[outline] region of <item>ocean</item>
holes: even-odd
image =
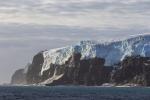
[[[56,86],[48,87],[44,86],[38,87],[40,86],[1,86],[0,89],[0,100],[150,100],[150,88],[142,87],[95,87],[77,86]]]

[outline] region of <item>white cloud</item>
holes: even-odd
[[[150,2],[147,0],[95,0],[25,0],[11,0],[13,1],[7,0],[0,0],[1,1],[0,10],[0,22],[9,23],[15,23],[30,24],[51,25],[65,25],[70,26],[91,27],[108,27],[106,26],[112,27],[123,28],[130,27],[136,25],[150,26],[150,24],[145,22],[149,21],[150,17],[150,12],[149,14],[150,5],[149,7]]]
[[[72,44],[78,41],[83,40],[106,40],[119,39],[127,37],[130,35],[145,33],[150,33],[150,11],[149,13],[150,5],[150,0],[0,0],[0,62],[0,72],[0,76],[7,76],[5,77],[0,77],[0,82],[4,81],[8,81],[8,77],[10,78],[10,74],[8,75],[8,73],[12,73],[16,68],[21,67],[27,63],[32,57],[36,53],[41,50],[53,48]],[[2,73],[7,71],[9,72],[7,73]]]
[[[114,16],[120,16],[119,21],[120,21],[119,26],[124,27],[123,25],[130,25],[131,22],[133,26],[134,25],[140,24],[136,21],[130,21],[134,19],[132,18],[139,19],[139,15],[143,23],[147,21],[149,18],[150,12],[149,14],[150,5],[149,7],[150,2],[147,0],[25,0],[11,0],[13,1],[7,0],[0,0],[1,2],[0,9],[0,13],[1,19],[0,17],[0,22],[9,23],[15,23],[32,24],[61,25],[68,25],[85,27],[90,26],[86,23],[92,22],[91,26],[95,27],[102,27],[109,24],[109,26],[113,26],[117,27],[113,24],[117,24],[118,17],[115,20]],[[124,16],[129,16],[125,19]]]

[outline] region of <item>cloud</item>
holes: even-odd
[[[7,23],[11,23],[30,24],[51,25],[65,25],[70,26],[91,27],[108,27],[106,26],[120,28],[132,27],[135,25],[139,25],[150,26],[150,24],[145,22],[149,20],[150,13],[149,12],[150,6],[150,1],[146,0],[116,0],[64,0],[25,0],[27,1],[21,0],[0,0],[1,4],[0,5],[0,22]],[[134,20],[137,19],[136,21]]]
[[[86,0],[54,0],[25,0],[27,1],[21,0],[5,0],[0,0],[1,3],[0,6],[4,8],[4,7],[9,9],[13,7],[14,8],[19,8],[15,10],[22,11],[27,10],[29,12],[34,12],[49,13],[58,13],[60,14],[64,12],[72,13],[72,14],[76,12],[81,12],[93,10],[104,10],[111,9],[120,10],[122,9],[118,9],[119,7],[123,9],[138,10],[142,10],[139,8],[143,8],[146,7],[145,9],[149,8],[148,4],[149,6],[150,1],[146,0],[121,0]],[[134,9],[131,9],[132,8]]]
[[[103,40],[107,39],[108,40],[112,38],[115,39],[126,37],[130,35],[142,33],[147,33],[150,31],[149,27],[145,27],[141,25],[139,26],[137,25],[133,27],[121,29],[120,28],[108,27],[103,27],[99,28],[95,27],[96,28],[87,27],[69,26],[51,25],[40,25],[22,24],[2,24],[4,25],[0,25],[0,47],[1,45],[1,44],[8,43],[6,46],[10,46],[8,44],[15,43],[12,45],[19,44],[29,44],[32,42],[34,43],[43,41],[44,43],[49,45],[48,41],[54,41],[54,42],[58,40],[72,43],[73,42],[77,42],[83,40]],[[117,35],[118,37],[115,36]]]
[[[150,22],[149,24],[150,14],[149,10],[150,8],[150,0],[0,0],[0,62],[0,76],[7,76],[5,77],[0,77],[0,82],[4,81],[8,82],[10,78],[10,74],[2,72],[6,72],[13,73],[14,69],[22,68],[26,63],[32,59],[33,55],[42,50],[60,47],[73,44],[81,40],[93,40],[106,41],[125,38],[131,35],[146,33],[150,33]]]

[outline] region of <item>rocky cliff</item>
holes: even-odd
[[[137,56],[133,56],[131,57],[127,57],[120,63],[119,67],[116,71],[112,76],[112,79],[114,83],[118,84],[122,84],[131,83],[138,84],[144,86],[150,86],[150,57],[143,57]]]
[[[118,85],[122,84],[131,83],[138,84],[144,86],[149,86],[150,84],[150,35],[142,35],[134,37],[121,41],[106,43],[102,43],[90,41],[82,41],[78,44],[71,46],[55,49],[54,49],[47,51],[43,51],[34,56],[32,63],[28,67],[27,72],[21,75],[25,77],[25,80],[26,84],[30,84],[59,85],[101,85],[105,83],[112,83]],[[18,73],[17,75],[18,71],[13,75],[12,80],[12,84],[17,84],[18,80],[22,82],[21,78],[17,78],[19,74]]]
[[[20,69],[16,71],[13,75],[11,80],[11,84],[27,84],[26,79],[26,73],[24,73],[24,69]]]

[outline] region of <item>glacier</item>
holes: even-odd
[[[80,53],[81,55],[81,59],[88,59],[97,57],[100,58],[104,58],[105,60],[105,65],[108,66],[114,65],[118,63],[123,60],[126,56],[135,56],[150,57],[150,34],[140,34],[142,35],[134,36],[130,37],[130,38],[118,41],[108,42],[100,43],[102,42],[94,41],[82,41],[74,45],[69,46],[55,49],[48,50],[43,52],[44,62],[42,66],[41,73],[39,74],[43,75],[43,72],[49,69],[50,69],[52,63],[53,64],[60,65],[65,64],[66,61],[75,53]]]

